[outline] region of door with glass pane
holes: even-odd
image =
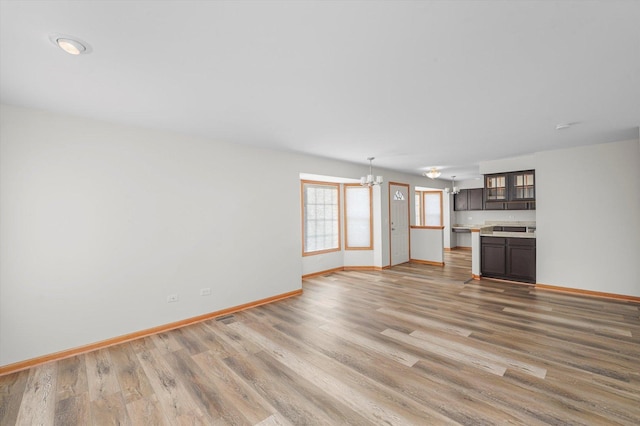
[[[390,205],[390,256],[391,266],[407,262],[409,261],[409,185],[392,183],[389,185],[390,193],[389,201]]]

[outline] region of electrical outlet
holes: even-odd
[[[202,288],[200,291],[200,295],[203,296],[207,296],[211,295],[211,288]]]
[[[167,302],[169,303],[174,302],[178,302],[179,299],[178,294],[172,294],[167,296]]]

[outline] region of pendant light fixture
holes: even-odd
[[[455,186],[455,176],[452,176],[452,185],[451,189],[447,187],[444,190],[445,193],[450,193],[454,195],[459,193],[460,192],[459,188]]]
[[[374,176],[372,170],[372,161],[376,158],[374,157],[368,157],[367,160],[368,160],[370,164],[369,169],[369,174],[360,178],[360,182],[362,186],[369,186],[369,187],[383,183],[383,177],[381,176]]]

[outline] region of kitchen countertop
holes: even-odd
[[[510,222],[504,221],[486,221],[486,223],[481,225],[479,224],[456,224],[452,226],[452,230],[456,229],[461,230],[480,230],[480,236],[504,237],[515,238],[536,238],[535,228],[536,224],[535,222],[515,221]],[[518,226],[527,228],[529,232],[517,232],[493,231],[493,226]],[[535,230],[531,232],[530,227]]]
[[[499,237],[520,238],[536,238],[535,232],[514,232],[494,231],[481,231],[480,236],[483,237]]]

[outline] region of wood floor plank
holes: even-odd
[[[435,329],[467,337],[473,332],[468,329],[451,325],[447,323],[425,318],[420,316],[404,313],[397,310],[385,308],[378,308],[377,312],[393,316],[397,318],[402,319],[417,325],[431,329]]]
[[[249,423],[243,414],[236,405],[226,403],[224,396],[228,388],[223,387],[219,388],[216,381],[210,379],[209,377],[191,357],[187,349],[165,355],[168,365],[175,371],[180,373],[181,381],[191,397],[208,416],[224,424],[233,424],[244,425]]]
[[[318,328],[324,331],[331,333],[348,341],[361,346],[369,350],[374,351],[387,357],[392,360],[400,363],[406,366],[410,367],[420,360],[418,357],[412,354],[405,352],[384,344],[378,340],[375,340],[356,333],[351,332],[347,329],[333,325],[323,325]]]
[[[120,392],[120,387],[118,383],[111,359],[109,349],[102,349],[85,354],[85,362],[86,366],[89,395],[92,402]]]
[[[493,361],[508,368],[514,369],[538,378],[545,379],[547,369],[528,362],[524,362],[514,357],[510,357],[480,349],[472,340],[468,339],[463,343],[457,340],[438,337],[437,333],[420,330],[416,330],[408,335],[416,338],[451,349],[459,353],[478,358]]]
[[[91,419],[91,414],[89,397],[88,392],[83,393],[79,393],[61,400],[57,401],[56,406],[54,424],[63,426],[70,425],[78,425],[86,423],[87,419]]]
[[[53,424],[55,416],[56,382],[58,365],[55,363],[48,363],[30,369],[16,422],[17,425],[40,425]]]
[[[63,400],[70,397],[86,393],[88,385],[87,378],[87,373],[84,355],[80,355],[61,360],[58,364],[57,387],[57,400]]]
[[[138,399],[147,398],[153,395],[153,390],[138,360],[133,346],[129,343],[126,343],[109,348],[109,353],[114,366],[115,372],[125,403],[128,404]]]
[[[29,370],[23,370],[0,378],[0,425],[9,425],[16,424],[16,420],[21,406],[30,372]]]
[[[149,338],[154,344],[158,351],[163,354],[168,353],[182,349],[181,345],[176,339],[175,333],[167,332],[151,335]],[[146,350],[149,350],[153,348],[147,347]]]
[[[380,334],[408,344],[424,350],[428,352],[434,353],[483,370],[502,377],[506,371],[506,367],[496,362],[482,357],[460,353],[452,349],[435,344],[430,341],[426,341],[414,337],[410,334],[406,334],[392,329],[386,329]]]
[[[165,417],[171,424],[190,425],[207,425],[213,423],[213,419],[202,412],[182,383],[180,379],[180,373],[172,369],[164,360],[158,349],[137,353],[137,357],[147,377],[162,408]]]
[[[193,360],[199,367],[203,375],[203,379],[211,383],[214,388],[218,389],[219,396],[225,406],[234,407],[249,424],[256,424],[271,416],[277,410],[271,406],[267,400],[263,398],[253,389],[249,386],[228,367],[219,356],[212,352],[205,352],[192,356]]]
[[[261,351],[244,357],[231,357],[224,359],[225,364],[246,383],[254,389],[263,399],[268,400],[278,413],[290,423],[296,425],[331,424],[335,422],[330,415],[334,413],[340,413],[340,403],[334,404],[327,402],[331,400],[322,389],[293,372],[286,369],[278,361]],[[360,423],[352,421],[352,424],[367,424],[363,418]],[[347,417],[353,419],[353,414]],[[272,380],[275,376],[278,380]]]
[[[132,425],[171,425],[164,415],[155,395],[151,395],[151,396],[134,400],[126,405],[127,413]]]
[[[103,394],[97,399],[90,401],[91,411],[92,423],[96,425],[132,425],[127,413],[124,401],[122,394],[114,393],[112,394]]]

